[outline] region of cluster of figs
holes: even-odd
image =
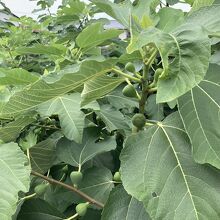
[[[83,179],[83,173],[80,171],[72,171],[69,176],[72,183],[75,188],[78,188],[78,186]],[[83,203],[78,203],[80,204],[76,205],[75,210],[78,215],[79,216],[83,216],[85,215],[90,204],[89,202],[85,202]],[[46,191],[48,188],[50,184],[48,183],[42,183],[38,185],[34,188],[34,190],[37,196],[43,196]],[[117,183],[121,182],[121,177],[119,172],[116,172],[114,175],[113,180],[116,184]],[[68,167],[66,164],[62,169],[64,173],[67,173],[68,171]]]

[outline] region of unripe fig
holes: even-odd
[[[37,185],[34,189],[35,193],[39,196],[43,195],[46,191],[48,186],[47,184],[42,184],[44,183]]]
[[[77,212],[79,216],[84,216],[86,214],[89,204],[89,202],[85,202],[87,203],[81,203],[76,206],[76,212]]]
[[[126,85],[123,89],[122,92],[124,96],[129,97],[137,97],[136,91],[133,85],[129,84],[130,85]]]
[[[135,71],[135,65],[134,67],[133,63],[129,62],[125,65],[125,69],[129,72],[134,73]]]
[[[81,172],[77,171],[73,171],[72,173],[71,171],[70,178],[71,180],[74,185],[76,185],[80,183],[83,177],[83,174]]]
[[[144,127],[145,123],[146,123],[146,119],[144,115],[140,113],[135,114],[132,118],[132,122],[135,127],[140,128]]]
[[[119,172],[116,172],[114,175],[113,180],[119,182],[121,181],[121,176]]]

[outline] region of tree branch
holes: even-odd
[[[33,171],[31,171],[31,174],[35,176],[39,177],[47,181],[52,184],[56,184],[61,186],[67,189],[76,193],[82,197],[90,203],[95,205],[101,208],[105,207],[103,206],[105,205],[97,201],[83,192],[74,187],[64,183],[51,178],[45,176],[37,172]]]

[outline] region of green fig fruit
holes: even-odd
[[[125,69],[129,72],[134,73],[135,71],[135,65],[134,67],[133,63],[129,62],[125,65]]]
[[[48,186],[49,185],[43,183],[38,185],[34,188],[35,193],[39,196],[43,195],[46,191]]]
[[[77,212],[79,216],[84,216],[86,214],[89,204],[89,202],[85,202],[87,203],[81,203],[76,206],[76,212]]]
[[[132,122],[134,126],[140,129],[140,128],[144,127],[145,123],[146,123],[146,119],[144,115],[140,113],[135,114],[132,118]]]
[[[121,176],[119,172],[116,172],[114,175],[113,180],[119,182],[121,182]]]
[[[123,89],[122,92],[124,96],[129,97],[137,97],[136,91],[133,85],[129,84],[130,85],[126,85]]]
[[[71,171],[70,178],[71,180],[74,185],[76,185],[80,183],[83,177],[83,174],[81,172],[77,171],[73,171],[72,173]]]

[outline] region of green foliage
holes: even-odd
[[[10,22],[2,21],[0,33],[0,147],[0,219],[67,220],[73,219],[88,220],[144,220],[157,219],[180,220],[200,220],[205,219],[216,220],[220,218],[220,172],[220,155],[219,151],[220,139],[220,68],[219,64],[220,8],[216,1],[185,1],[192,5],[191,11],[186,13],[171,6],[180,1],[170,0],[164,4],[156,0],[121,0],[112,2],[108,0],[91,0],[89,4],[76,0],[63,0],[56,14],[50,14],[50,8],[56,0],[41,0],[37,2],[42,14],[36,21],[27,17],[15,18]],[[115,21],[96,17],[102,11],[111,16]]]
[[[27,158],[16,143],[10,142],[6,144],[0,144],[0,157],[1,175],[0,179],[1,187],[0,196],[1,198],[0,203],[1,207],[0,214],[1,219],[9,220],[16,211],[16,204],[18,201],[18,191],[28,192],[29,188],[30,180],[29,176],[30,174],[30,167],[27,163]]]

